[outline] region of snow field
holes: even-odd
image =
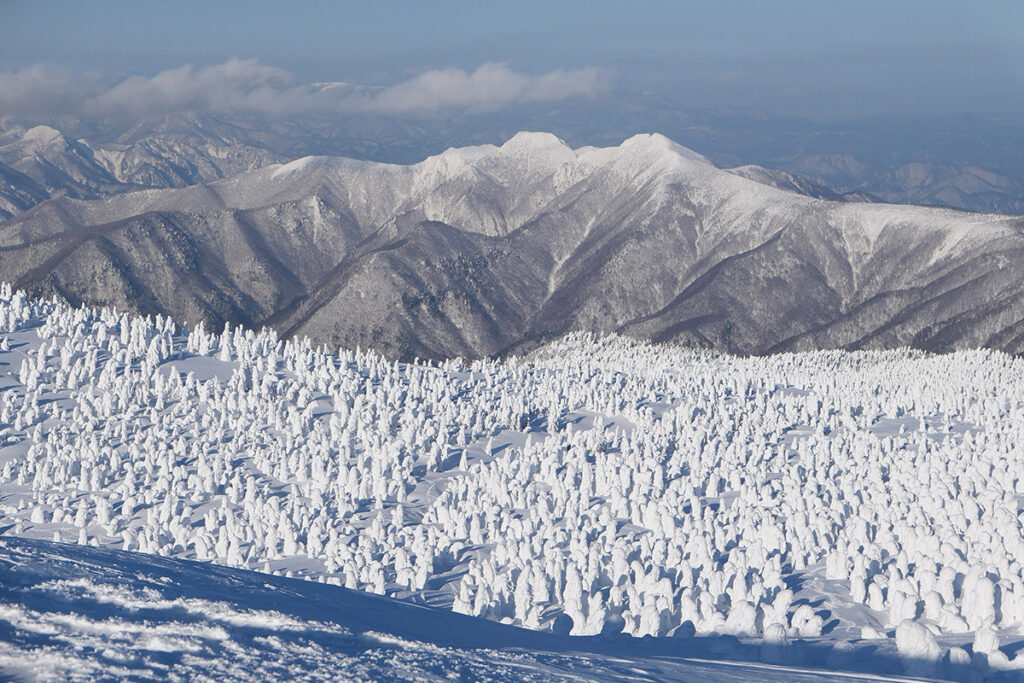
[[[397,364],[365,352],[328,353],[300,342],[280,342],[272,332],[179,330],[166,318],[147,319],[35,300],[0,287],[0,530],[7,534],[126,549],[298,576],[416,601],[533,629],[566,629],[577,635],[619,631],[636,636],[726,634],[763,639],[765,660],[784,655],[786,642],[798,639],[894,642],[914,673],[940,673],[966,657],[976,668],[1017,669],[1024,661],[1007,646],[1024,626],[1023,534],[1020,511],[1024,449],[1024,362],[987,350],[933,356],[907,351],[859,353],[827,352],[742,359],[581,335],[550,345],[528,360]]]
[[[0,564],[5,572],[0,587],[0,616],[4,630],[0,642],[0,679],[42,681],[315,681],[453,681],[617,681],[635,679],[697,683],[745,683],[751,680],[802,683],[865,681],[866,676],[760,663],[755,656],[744,661],[706,660],[707,650],[696,639],[685,644],[675,639],[582,638],[530,631],[335,586],[147,554],[6,536],[0,538]],[[873,672],[871,681],[895,680]]]

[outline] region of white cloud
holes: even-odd
[[[349,96],[348,105],[366,110],[394,113],[451,109],[490,110],[518,102],[556,100],[579,96],[595,96],[606,86],[606,74],[601,70],[593,67],[573,70],[560,69],[543,75],[531,76],[513,70],[504,64],[486,63],[471,73],[455,68],[428,71],[409,80],[363,96]]]
[[[44,113],[65,113],[79,109],[84,100],[101,87],[100,78],[94,74],[81,73],[77,74],[68,70],[40,65],[36,65],[17,72],[0,72],[0,115],[20,115]]]
[[[18,72],[0,72],[0,114],[22,115],[67,113],[106,116],[141,116],[163,112],[194,110],[217,111],[248,110],[279,114],[313,111],[362,112],[401,114],[453,111],[490,111],[518,103],[596,96],[608,86],[608,73],[598,68],[560,69],[536,76],[519,72],[502,63],[486,63],[471,72],[454,68],[427,71],[405,81],[389,86],[370,86],[349,84],[305,84],[289,71],[263,65],[259,61],[234,59],[222,64],[200,67],[188,65],[164,71],[153,77],[134,76],[113,83],[96,74],[83,74],[38,65]]]
[[[104,114],[122,111],[135,115],[174,110],[197,110],[262,109],[272,104],[291,90],[301,87],[288,71],[265,66],[254,60],[232,60],[222,64],[199,68],[188,65],[164,71],[151,78],[137,76],[129,78],[87,100],[84,104],[86,113]]]

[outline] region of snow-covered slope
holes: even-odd
[[[272,332],[183,333],[166,319],[151,320],[39,301],[0,287],[0,531],[10,535],[193,559],[334,584],[505,623],[584,636],[611,633],[681,639],[716,656],[855,671],[949,675],[1017,671],[1024,619],[1022,429],[1024,422],[1024,363],[994,351],[931,356],[905,351],[846,354],[834,352],[743,359],[580,335],[544,347],[527,360],[405,365],[365,352],[326,353],[305,343],[280,343]],[[49,629],[54,616],[21,616],[11,616]],[[67,549],[54,551],[62,563],[76,559]]]
[[[0,273],[37,293],[222,326],[224,322],[274,326],[284,337],[305,336],[332,346],[371,347],[391,358],[481,356],[520,351],[579,329],[751,353],[818,348],[889,348],[907,345],[933,350],[986,346],[1014,352],[1024,349],[1023,219],[903,206],[819,200],[718,169],[699,155],[659,135],[637,135],[616,147],[571,149],[549,133],[520,133],[502,145],[453,149],[409,167],[316,156],[262,168],[208,185],[130,193],[94,202],[66,198],[45,202],[0,226]]]
[[[872,660],[857,663],[869,674],[828,669],[828,659],[852,662],[854,657],[830,643],[798,643],[778,648],[793,662],[761,662],[762,646],[717,637],[637,641],[623,636],[582,638],[534,632],[338,587],[151,555],[0,536],[0,566],[5,571],[0,596],[0,677],[13,681],[120,680],[302,681],[309,680],[381,681],[386,680],[593,681],[635,679],[697,683],[738,683],[756,681],[800,683],[907,680],[883,671],[901,666],[896,655],[883,651],[872,651]]]

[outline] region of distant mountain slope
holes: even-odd
[[[272,325],[288,336],[305,335],[325,344],[372,347],[394,357],[480,356],[527,349],[577,328],[752,353],[821,347],[871,348],[909,345],[935,350],[985,345],[1017,353],[1024,345],[1024,219],[915,207],[820,200],[719,169],[703,157],[659,135],[637,135],[616,147],[571,149],[551,134],[520,133],[503,145],[457,148],[408,167],[317,156],[251,171],[207,185],[127,193],[94,202],[63,198],[45,202],[0,225],[0,273],[19,286],[79,301],[206,321]]]
[[[779,189],[791,191],[811,197],[836,201],[864,201],[877,203],[884,201],[867,193],[856,191],[841,193],[824,186],[810,181],[782,170],[765,168],[757,165],[748,164],[727,170],[732,173],[760,183],[770,185]]]
[[[216,180],[293,156],[272,153],[236,127],[218,126],[200,116],[181,115],[147,123],[144,127],[133,127],[114,140],[101,143],[90,142],[87,138],[74,139],[64,132],[48,125],[30,127],[0,124],[0,221],[52,197],[95,199],[145,188],[181,187]]]
[[[1024,186],[1019,180],[970,164],[940,163],[917,161],[887,168],[872,168],[849,155],[827,155],[807,154],[782,164],[809,185],[826,186],[841,196],[866,194],[882,201],[965,208],[977,211],[998,211],[1011,214],[1024,214]]]

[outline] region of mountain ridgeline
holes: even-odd
[[[1024,342],[1024,218],[855,201],[790,184],[776,174],[720,169],[701,156],[659,135],[637,135],[616,147],[572,149],[550,133],[519,133],[503,144],[451,149],[414,165],[394,165],[331,157],[308,157],[242,172],[225,179],[184,187],[126,192],[97,199],[48,198],[0,223],[0,278],[38,294],[147,313],[163,313],[193,324],[271,326],[287,337],[306,336],[318,344],[371,347],[393,358],[477,357],[527,352],[539,344],[579,329],[751,354],[819,348],[881,348],[909,346],[938,351],[982,346],[1020,353]]]

